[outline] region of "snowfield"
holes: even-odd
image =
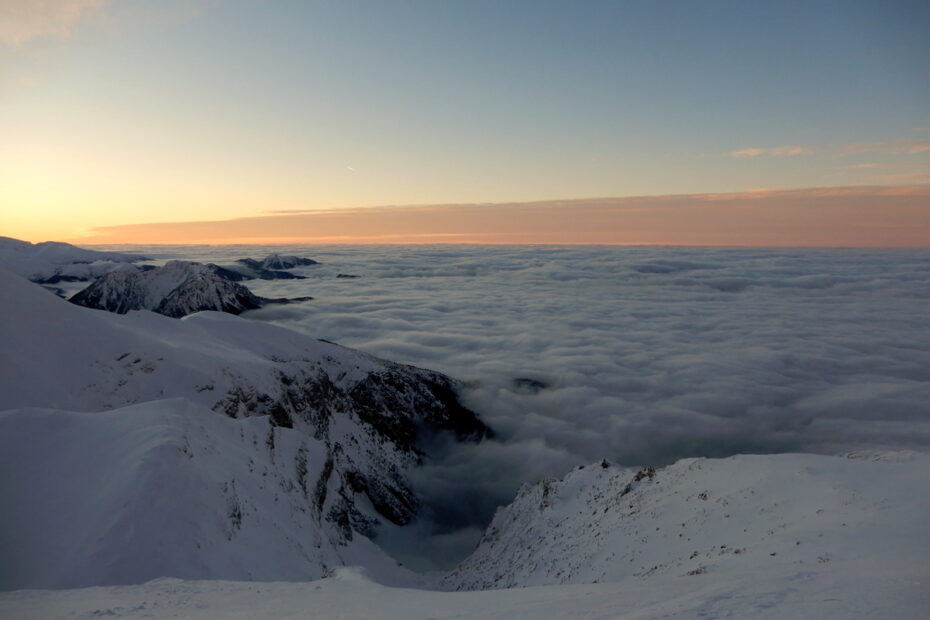
[[[869,453],[848,458],[807,455],[754,456],[688,460],[654,472],[590,465],[562,479],[525,487],[513,505],[501,509],[475,554],[458,569],[440,577],[444,586],[496,589],[461,592],[434,591],[436,576],[415,576],[389,563],[368,541],[360,541],[347,556],[369,568],[340,568],[325,579],[304,583],[156,580],[141,585],[53,591],[25,590],[0,594],[0,616],[14,618],[397,618],[698,618],[923,619],[930,604],[927,524],[930,520],[927,455],[911,453]],[[249,431],[229,431],[221,444],[176,441],[169,462],[160,466],[168,484],[186,488],[180,495],[144,487],[125,492],[153,507],[170,495],[176,521],[196,514],[186,503],[205,504],[248,444]],[[274,478],[264,491],[240,486],[243,509],[242,541],[249,553],[214,556],[267,572],[269,561],[287,561],[287,550],[269,543],[301,540],[301,532],[268,532],[261,524],[294,508]],[[138,552],[164,571],[161,547],[176,548],[178,543],[143,513],[132,515],[114,505],[89,506],[71,518],[116,514],[141,527]],[[185,437],[201,437],[206,425],[247,423],[261,434],[260,420],[230,421],[183,409],[179,401],[174,423],[193,432]],[[224,521],[222,509],[185,524],[199,548],[222,549],[221,536],[210,538],[203,520]],[[20,423],[46,427],[60,425],[59,412],[26,411],[14,414]],[[90,490],[78,481],[92,479],[92,473],[76,477],[77,485],[59,498],[79,504]],[[125,419],[154,415],[144,406],[118,414]],[[33,471],[50,481],[63,471],[38,466]],[[87,567],[119,559],[120,547],[113,547],[113,558],[94,557]],[[22,485],[45,490],[28,468]],[[92,413],[73,423],[105,427],[111,420],[91,421]],[[181,483],[173,476],[175,460],[187,463]],[[49,433],[50,442],[73,433],[68,427]],[[196,566],[195,557],[180,558],[178,566]],[[282,495],[284,502],[268,502],[271,492]],[[64,541],[71,537],[67,529],[55,535]],[[38,523],[36,529],[64,524]],[[267,461],[257,467],[275,470]],[[258,581],[270,573],[250,575]]]
[[[891,618],[906,620],[924,620],[930,600],[927,590],[915,576],[896,571],[885,573],[846,565],[825,572],[817,568],[759,568],[748,573],[731,574],[724,578],[703,575],[694,577],[662,576],[654,580],[464,592],[446,592],[388,587],[377,584],[357,569],[340,569],[333,578],[305,583],[269,583],[159,579],[140,586],[107,587],[53,591],[23,591],[0,593],[0,616],[19,619],[158,618],[183,618],[193,620],[247,619],[342,619],[433,620],[472,618],[480,619],[687,620],[698,618],[751,618],[778,620],[837,620]]]

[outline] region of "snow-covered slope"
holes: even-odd
[[[797,454],[757,456],[742,455],[723,459],[687,459],[662,469],[629,470],[602,463],[576,469],[561,480],[549,480],[522,488],[514,502],[498,511],[475,552],[444,578],[444,587],[456,589],[499,588],[553,584],[644,581],[668,577],[723,581],[771,570],[812,575],[836,570],[859,573],[862,580],[885,571],[916,581],[930,579],[930,534],[930,455],[914,453],[893,453],[852,458]]]
[[[315,462],[321,477],[307,484],[328,489],[332,502],[324,517],[350,535],[352,531],[370,535],[384,519],[400,525],[409,522],[417,512],[418,501],[406,473],[421,460],[417,437],[424,432],[449,432],[464,440],[481,438],[489,431],[471,412],[460,405],[456,397],[457,383],[441,374],[388,362],[333,344],[314,340],[285,329],[216,312],[198,313],[179,321],[145,311],[119,315],[78,307],[15,275],[0,271],[0,393],[0,409],[42,407],[88,412],[101,411],[154,400],[180,397],[213,411],[215,415],[236,418],[269,415],[276,426],[291,427],[323,444],[322,459]]]
[[[183,399],[168,399],[107,412],[77,413],[45,409],[20,409],[0,413],[0,484],[5,506],[0,515],[0,589],[77,587],[100,584],[133,584],[164,576],[272,581],[318,579],[335,566],[362,564],[388,579],[403,578],[403,571],[366,538],[355,535],[325,517],[338,501],[337,488],[321,484],[327,449],[323,441],[294,430],[272,426],[267,417],[233,420]]]
[[[374,582],[358,569],[338,569],[332,578],[305,583],[256,583],[159,579],[143,585],[51,591],[0,592],[0,618],[84,619],[88,618],[226,620],[232,618],[274,620],[312,619],[317,620],[461,620],[465,619],[536,620],[685,620],[726,618],[763,620],[871,620],[890,618],[897,620],[925,620],[930,606],[930,590],[894,565],[880,571],[862,567],[833,565],[828,572],[820,567],[760,567],[756,570],[732,574],[723,579],[668,576],[622,582],[459,592],[445,592],[389,587]]]
[[[167,316],[177,318],[200,311],[209,310],[238,314],[246,310],[259,308],[265,303],[287,301],[265,299],[255,295],[236,280],[246,279],[240,274],[212,264],[203,264],[185,261],[170,261],[162,267],[144,270],[129,266],[108,273],[72,297],[69,301],[79,305],[123,314],[131,310],[145,309]]]
[[[84,281],[100,276],[123,264],[147,260],[143,256],[113,252],[89,250],[59,242],[46,242],[34,244],[6,237],[0,237],[0,266],[36,282],[53,283],[63,280]]]

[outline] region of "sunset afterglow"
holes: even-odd
[[[36,241],[56,239],[105,241],[214,242],[244,238],[283,239],[269,213],[298,210],[327,211],[396,205],[531,203],[612,197],[724,194],[751,190],[915,185],[930,180],[930,58],[924,6],[857,2],[799,4],[794,12],[775,5],[741,6],[739,15],[684,2],[670,12],[653,3],[594,2],[581,7],[558,3],[427,2],[275,3],[274,11],[263,3],[228,1],[69,0],[50,4],[13,0],[1,8],[0,52],[3,62],[0,132],[0,227],[5,235]],[[608,229],[623,228],[623,234],[607,235],[598,222],[575,222],[570,235],[560,222],[534,218],[532,231],[509,226],[510,208],[492,212],[483,226],[458,229],[458,211],[445,209],[424,228],[418,221],[404,224],[410,209],[378,210],[380,231],[359,231],[361,219],[339,216],[346,229],[294,230],[289,239],[367,241],[373,234],[390,240],[552,242],[794,244],[793,230],[807,221],[771,197],[761,233],[682,236],[675,221],[656,221],[641,230],[617,219]],[[875,244],[863,231],[886,206],[881,200],[819,219],[812,243]],[[894,231],[927,225],[926,198],[914,198],[906,214],[891,206],[883,222]],[[879,243],[927,245],[912,233],[895,240],[876,228]],[[174,223],[233,221],[211,232]],[[724,211],[709,209],[707,219],[726,228]],[[173,223],[162,227],[141,235],[139,224]],[[252,233],[242,229],[242,217],[258,226]]]

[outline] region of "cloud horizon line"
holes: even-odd
[[[739,159],[754,158],[762,156],[773,157],[793,157],[801,155],[824,154],[839,156],[845,156],[858,154],[873,153],[913,155],[930,152],[930,140],[924,139],[903,139],[878,142],[859,142],[846,144],[840,147],[826,148],[816,148],[798,145],[791,145],[771,147],[753,147],[734,150],[729,152],[730,157]]]
[[[319,243],[323,244],[374,243],[462,243],[591,245],[691,245],[798,247],[930,247],[930,184],[912,184],[748,190],[739,192],[566,199],[495,203],[459,203],[357,207],[343,209],[293,210],[232,219],[180,222],[165,222],[91,227],[84,236],[67,240],[87,244],[150,244]]]

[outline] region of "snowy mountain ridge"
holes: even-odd
[[[369,355],[302,336],[285,329],[216,312],[197,313],[179,321],[145,311],[119,315],[78,307],[19,277],[0,270],[0,311],[5,319],[0,325],[0,410],[42,407],[75,412],[99,412],[152,401],[182,397],[221,419],[267,416],[275,427],[290,428],[322,445],[311,467],[320,477],[306,480],[308,487],[328,489],[325,519],[348,542],[356,535],[373,536],[380,522],[407,523],[418,513],[419,501],[407,474],[422,459],[418,441],[421,433],[448,432],[463,440],[478,440],[489,432],[473,413],[457,402],[456,382],[438,373],[383,361]],[[299,462],[291,458],[280,466],[299,470]],[[224,574],[200,573],[204,577],[221,578]]]
[[[35,244],[6,237],[0,237],[0,265],[21,276],[36,282],[55,283],[61,280],[84,281],[98,277],[124,264],[139,262],[148,259],[140,255],[84,249],[67,243],[49,241]]]
[[[930,539],[924,528],[930,520],[930,454],[907,452],[848,458],[807,454],[739,455],[723,459],[686,459],[664,468],[627,469],[604,462],[576,469],[560,480],[549,479],[522,487],[513,503],[499,509],[474,553],[441,580],[444,588],[469,590],[563,584],[640,581],[664,577],[720,580],[767,568],[828,573],[839,565],[867,573],[885,566],[918,579],[929,576]]]
[[[124,314],[131,310],[148,310],[174,318],[179,318],[198,311],[211,310],[238,314],[246,310],[259,308],[268,301],[254,294],[247,288],[230,279],[221,267],[185,261],[170,261],[163,266],[153,269],[143,270],[128,266],[109,272],[68,300],[78,305]]]

